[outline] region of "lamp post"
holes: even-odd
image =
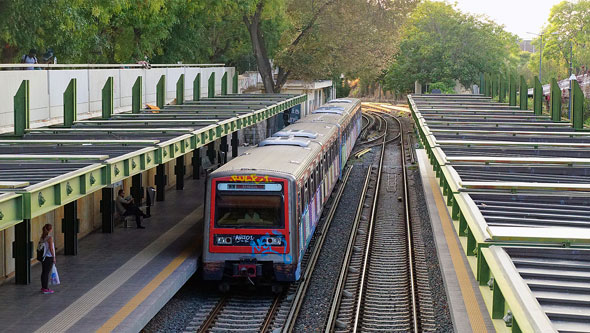
[[[552,33],[543,33],[539,34],[530,32],[526,32],[529,34],[535,35],[540,37],[541,38],[540,42],[540,46],[539,65],[539,81],[542,82],[542,62],[543,44],[543,36],[546,35],[554,35],[558,34],[556,32]]]

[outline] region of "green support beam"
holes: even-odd
[[[551,81],[550,95],[551,119],[556,122],[561,120],[561,100],[562,96],[560,88],[555,78],[554,77]]]
[[[181,74],[177,82],[176,87],[176,103],[177,105],[181,105],[184,104],[184,74]]]
[[[514,76],[510,75],[509,80],[509,105],[512,106],[516,106],[517,104],[516,100],[517,98],[517,84],[515,79]]]
[[[584,109],[584,95],[577,80],[571,80],[572,104],[572,124],[574,129],[579,130],[583,129],[583,125],[584,121],[583,117]]]
[[[165,75],[162,75],[156,86],[156,104],[158,108],[162,109],[164,106],[165,102],[166,86],[165,79]]]
[[[201,92],[201,73],[197,74],[193,82],[193,101],[198,101],[200,100]]]
[[[208,80],[208,98],[214,98],[215,96],[215,72],[212,72]]]
[[[30,128],[30,117],[29,84],[29,80],[23,80],[18,90],[14,97],[14,134],[17,136],[23,136],[26,129]]]
[[[73,77],[68,85],[63,95],[64,105],[64,127],[71,127],[77,119],[77,79]]]
[[[542,115],[542,108],[543,90],[542,86],[537,76],[536,75],[533,79],[533,89],[534,87],[533,98],[534,114],[539,116]]]
[[[232,92],[233,94],[237,94],[238,92],[238,73],[237,68],[234,73],[233,80],[232,88]]]
[[[141,109],[142,105],[143,85],[143,83],[142,76],[138,76],[132,88],[132,113],[139,113]]]
[[[521,74],[520,79],[519,99],[520,105],[520,110],[527,110],[528,108],[528,87],[525,78]]]
[[[493,86],[492,81],[493,81],[490,74],[486,74],[486,96],[488,97],[492,97],[492,90]]]
[[[228,83],[227,72],[225,72],[222,77],[221,82],[221,95],[227,95],[228,91],[227,87]]]
[[[109,77],[106,82],[102,90],[102,119],[108,119],[112,116],[114,108],[114,87],[113,83],[114,81],[113,77]]]

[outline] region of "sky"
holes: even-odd
[[[450,0],[449,3],[457,2],[457,7],[463,12],[475,14],[485,14],[498,24],[503,24],[506,30],[515,34],[524,39],[531,39],[535,36],[526,32],[532,32],[539,33],[544,24],[546,24],[551,8],[563,0]]]

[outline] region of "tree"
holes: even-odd
[[[546,42],[544,49],[544,57],[556,60],[563,60],[567,67],[579,68],[583,66],[587,67],[590,63],[590,0],[580,0],[576,2],[563,1],[552,7],[548,21],[548,25],[544,28],[544,42]],[[573,65],[570,61],[570,52],[573,52]],[[535,42],[539,44],[538,38]]]
[[[288,78],[309,79],[325,78],[345,72],[360,73],[364,70],[374,75],[380,72],[386,61],[388,52],[394,45],[393,39],[396,35],[396,31],[415,4],[416,0],[317,0],[313,1],[303,0],[241,0],[241,8],[244,14],[244,22],[249,32],[253,50],[264,85],[267,92],[279,92]],[[269,55],[267,36],[273,29],[263,29],[267,17],[274,17],[276,21],[269,28],[277,28],[271,36],[281,35],[274,58]],[[273,75],[271,57],[278,70],[276,81]],[[272,10],[273,15],[267,15]]]
[[[512,67],[511,62],[517,58],[510,56],[518,53],[517,38],[504,30],[502,26],[498,25],[487,18],[469,15],[462,13],[447,3],[426,1],[418,5],[404,27],[398,51],[393,56],[393,63],[388,69],[384,79],[386,89],[402,92],[411,91],[416,80],[422,83],[458,81],[466,87],[479,82],[479,74],[483,72],[494,73],[506,72]]]

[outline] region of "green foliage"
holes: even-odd
[[[453,81],[448,81],[446,82],[435,82],[429,85],[429,93],[431,93],[433,89],[438,89],[444,94],[454,94],[455,90],[454,89],[455,85]]]
[[[552,8],[550,14],[547,25],[544,31],[545,35],[543,41],[546,43],[544,47],[544,58],[558,60],[562,68],[567,69],[570,65],[570,47],[572,48],[573,54],[573,68],[578,69],[583,65],[590,65],[590,0],[580,0],[578,1],[563,1]],[[540,43],[540,37],[536,41],[538,46]]]
[[[404,92],[412,90],[415,80],[424,83],[453,80],[457,80],[466,87],[479,82],[479,73],[485,72],[492,73],[504,72],[513,65],[509,63],[518,59],[518,49],[515,36],[507,32],[500,26],[484,17],[478,17],[462,13],[449,4],[441,2],[426,1],[419,4],[408,20],[403,30],[398,51],[393,55],[393,63],[388,69],[384,79],[386,89]],[[516,59],[511,55],[517,55]]]

